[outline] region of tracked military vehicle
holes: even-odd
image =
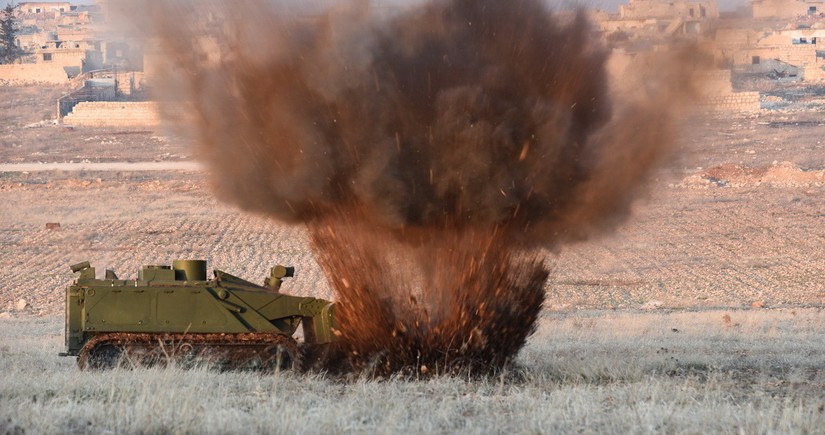
[[[80,369],[107,368],[117,366],[166,364],[170,361],[185,364],[196,361],[207,361],[220,367],[266,369],[300,368],[304,355],[335,341],[335,304],[322,299],[291,296],[279,292],[283,279],[294,275],[294,268],[281,266],[272,267],[262,286],[215,269],[213,279],[207,279],[206,260],[175,260],[171,266],[143,266],[135,280],[120,280],[113,270],[106,270],[104,279],[99,279],[88,261],[70,266],[77,278],[66,290],[65,352],[61,356],[76,356]],[[303,332],[303,342],[299,345],[294,335],[300,326]]]

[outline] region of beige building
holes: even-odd
[[[592,21],[607,35],[624,32],[631,38],[654,39],[658,37],[671,37],[675,35],[698,35],[703,34],[709,30],[713,19],[719,18],[719,8],[716,0],[698,1],[691,1],[677,0],[672,1],[656,0],[630,0],[629,3],[619,6],[619,13],[615,15],[599,14],[590,14]]]
[[[781,29],[772,31],[749,29],[719,29],[716,34],[715,45],[718,60],[730,65],[740,76],[744,74],[755,79],[783,79],[808,82],[825,80],[825,51],[819,49],[825,42],[825,29]]]
[[[825,1],[819,0],[752,0],[752,9],[754,18],[789,18],[807,15],[817,15],[825,12]]]
[[[16,7],[19,13],[28,14],[37,14],[55,12],[69,12],[77,8],[69,2],[21,2]]]
[[[719,17],[719,9],[718,4],[715,0],[703,1],[690,1],[678,0],[674,1],[658,0],[631,0],[626,4],[619,6],[619,16],[623,19],[647,19],[651,18],[660,19],[671,19],[680,18],[684,20],[703,19],[713,19]]]
[[[794,29],[792,30],[780,30],[759,39],[755,47],[745,54],[744,58],[737,59],[737,63],[749,63],[756,65],[772,60],[778,61],[796,68],[799,78],[805,81],[820,81],[825,79],[825,56],[817,48],[825,42],[825,29]]]

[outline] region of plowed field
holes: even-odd
[[[685,127],[680,158],[654,175],[648,196],[637,202],[633,216],[614,234],[568,246],[551,256],[553,272],[547,288],[549,310],[566,310],[586,308],[669,308],[825,306],[825,118],[818,114],[769,112],[757,117],[723,117],[694,121]],[[21,298],[28,302],[30,314],[59,315],[62,311],[63,290],[72,277],[68,265],[88,259],[100,271],[113,267],[121,277],[134,277],[142,264],[165,264],[179,258],[204,258],[213,267],[259,282],[273,264],[295,265],[299,274],[283,288],[292,293],[333,297],[309,249],[303,227],[280,224],[219,203],[210,194],[205,172],[168,170],[135,172],[123,170],[0,172],[0,238],[4,251],[0,259],[0,310],[13,312]],[[81,162],[191,161],[192,152],[187,142],[161,132],[102,129],[67,130],[44,121],[59,89],[0,88],[5,100],[15,102],[15,111],[3,110],[5,129],[0,144],[1,163]],[[48,229],[46,223],[60,223],[59,229]]]

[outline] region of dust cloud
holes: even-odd
[[[533,330],[543,304],[549,252],[561,244],[609,230],[628,217],[630,203],[642,191],[649,172],[670,153],[678,101],[690,95],[691,57],[675,52],[632,98],[612,99],[605,66],[607,56],[582,13],[557,18],[539,0],[443,0],[387,11],[360,0],[320,10],[304,10],[289,2],[151,2],[147,12],[126,14],[149,33],[147,50],[158,55],[156,92],[193,112],[185,127],[196,136],[217,196],[244,209],[308,227],[317,258],[337,296],[341,343],[336,357],[318,363],[322,369],[383,375],[399,372],[423,374],[461,371],[490,372],[510,363]]]

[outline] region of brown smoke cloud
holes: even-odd
[[[129,14],[151,33],[155,47],[168,61],[157,87],[162,94],[180,97],[196,111],[190,127],[211,170],[214,190],[221,199],[280,220],[307,224],[318,259],[338,297],[345,368],[383,374],[413,368],[418,371],[497,368],[509,361],[524,344],[542,307],[546,273],[543,250],[611,228],[626,217],[650,170],[668,154],[673,132],[674,100],[688,96],[692,75],[691,61],[683,51],[672,55],[645,83],[647,91],[620,101],[611,98],[605,68],[607,54],[593,38],[583,13],[562,24],[537,0],[445,0],[423,3],[391,16],[379,16],[367,1],[353,1],[345,7],[308,12],[274,2],[153,2],[150,14]]]

